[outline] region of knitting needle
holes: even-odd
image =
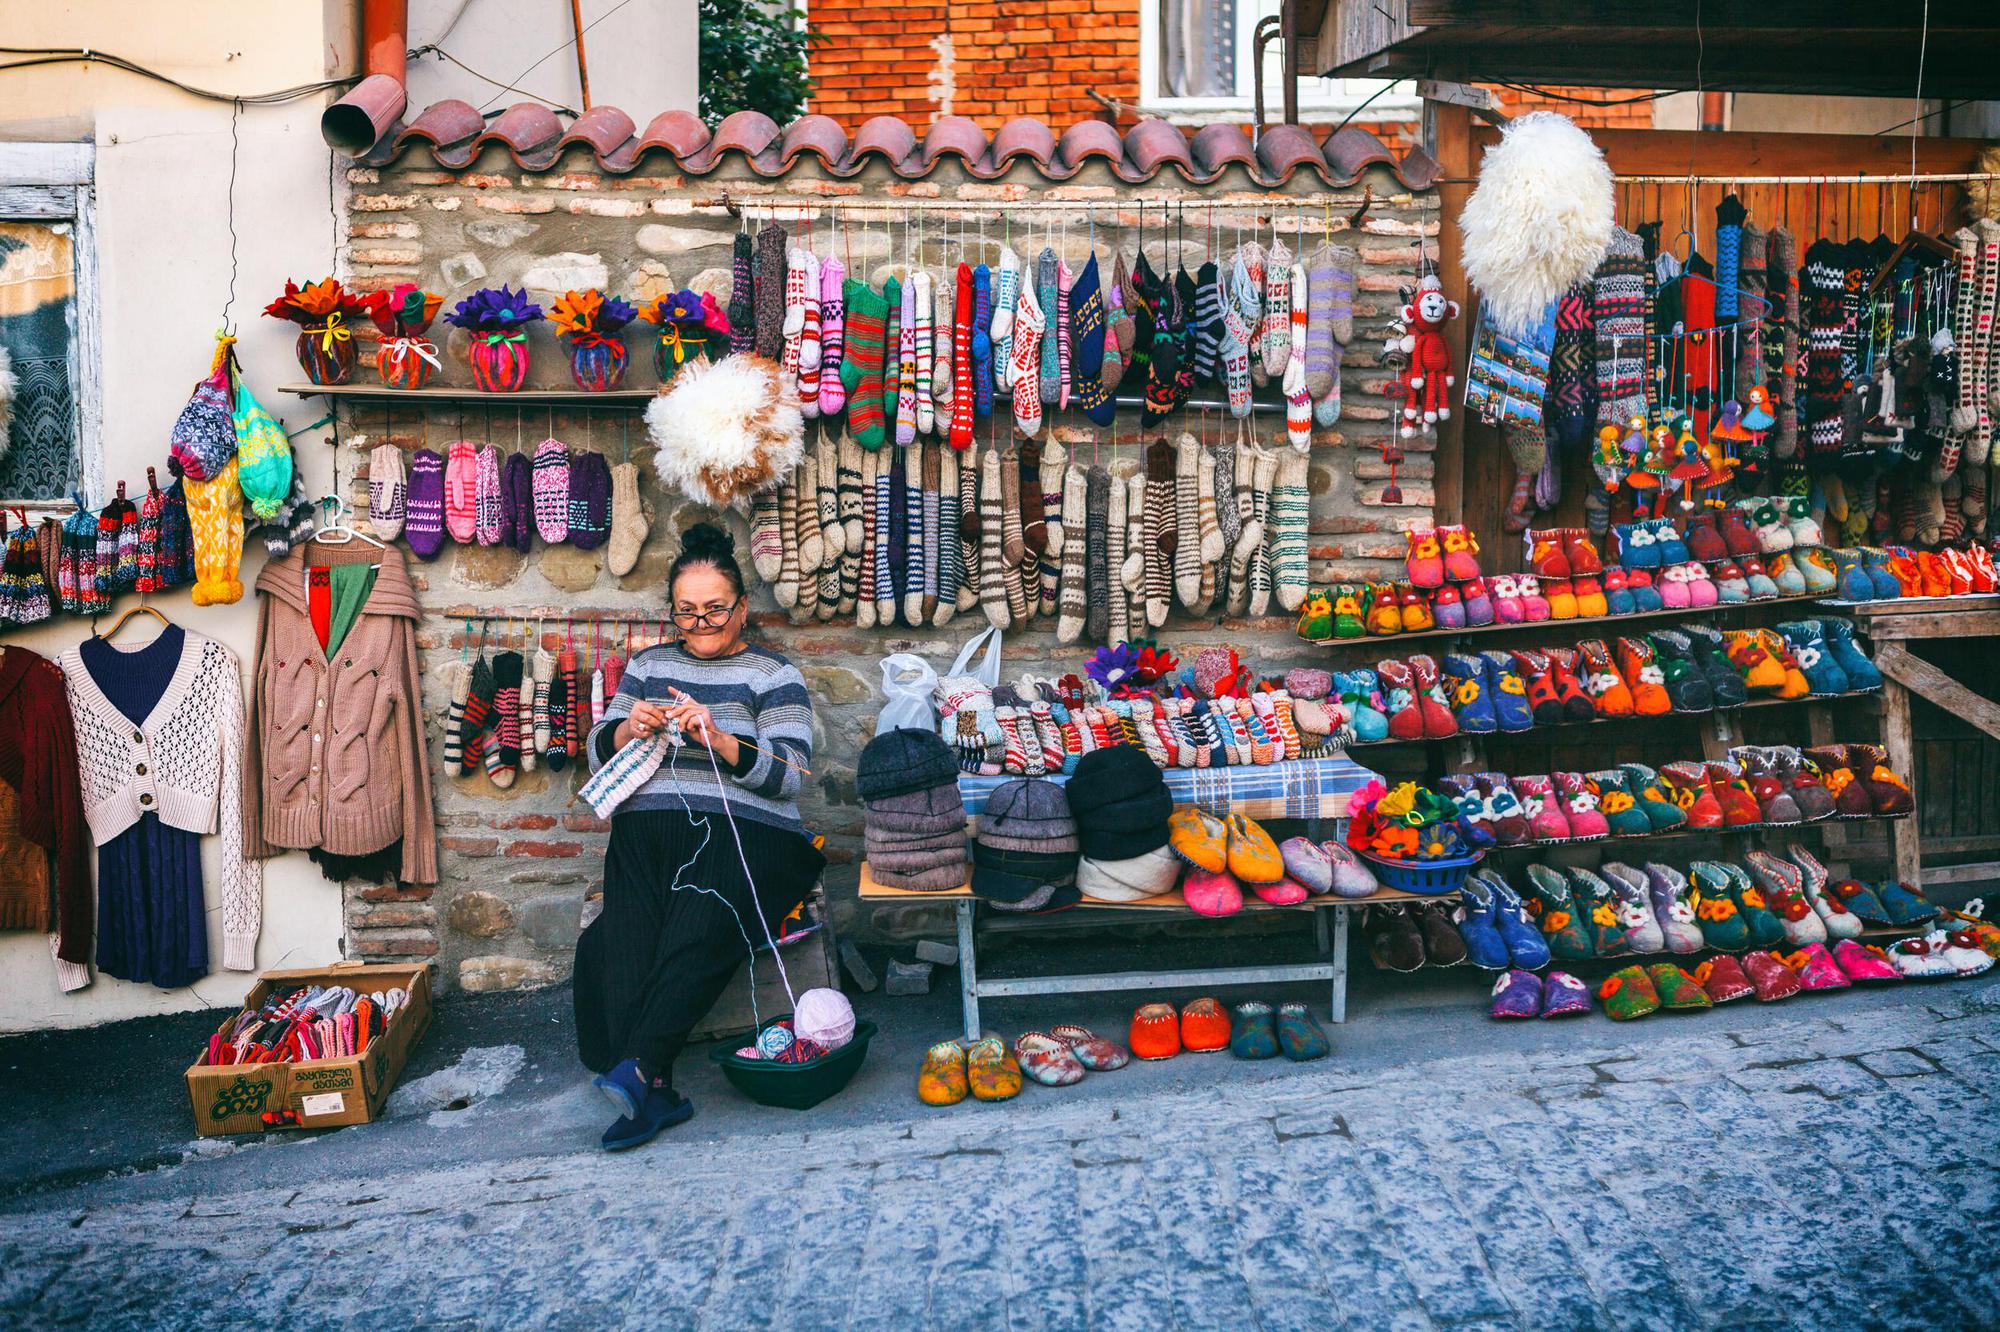
[[[738,743],[800,772],[802,776],[812,776],[810,769],[761,746],[738,737]],[[699,703],[693,697],[675,687],[669,686],[669,692],[679,702],[693,704]],[[697,722],[697,728],[706,747],[707,741],[705,726]]]

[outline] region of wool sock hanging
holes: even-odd
[[[995,309],[992,290],[992,273],[986,264],[980,264],[973,271],[970,341],[971,396],[976,417],[982,419],[991,416],[994,390],[995,346],[990,329]],[[1008,307],[1011,322],[1011,303]]]
[[[774,585],[779,577],[783,562],[783,537],[778,486],[771,486],[752,495],[750,550],[754,568],[759,580],[767,585]]]
[[[1281,239],[1275,239],[1265,259],[1263,286],[1264,315],[1259,328],[1259,361],[1266,377],[1282,382],[1288,366],[1292,350],[1293,287],[1291,272],[1294,265],[1294,254]]]
[[[939,479],[935,449],[913,442],[905,451],[911,484],[906,497],[908,534],[903,602],[904,622],[913,626],[927,625],[936,609],[936,544],[938,517],[937,490]]]
[[[1063,553],[1066,537],[1064,521],[1067,450],[1059,441],[1051,440],[1043,447],[1038,470],[1040,496],[1046,524],[1046,540],[1038,560],[1039,581],[1023,580],[1029,597],[1039,599],[1038,614],[1049,615],[1057,612]],[[1028,487],[1030,475],[1024,474],[1024,492]]]
[[[1318,426],[1324,428],[1337,424],[1340,418],[1342,403],[1340,373],[1344,357],[1344,346],[1338,342],[1333,342],[1331,349],[1334,374],[1331,386],[1325,395],[1314,400],[1312,411],[1313,421]]]
[[[1989,458],[1994,429],[1994,359],[2000,352],[2000,280],[2000,221],[1981,217],[1975,225],[1979,246],[1977,329],[1979,335],[1973,360],[1976,377],[1975,393],[1978,412],[1976,426],[1963,452],[1975,468],[1984,468]],[[1961,357],[1961,374],[1965,373],[1966,361]]]
[[[1089,519],[1086,509],[1087,481],[1082,466],[1072,465],[1066,471],[1063,484],[1064,543],[1058,597],[1057,641],[1065,645],[1076,643],[1083,636],[1089,609],[1086,589],[1087,577],[1086,530]]]
[[[544,655],[538,650],[532,658],[522,654],[522,675],[519,689],[516,716],[516,742],[519,748],[519,767],[522,772],[534,772],[539,762],[539,752],[536,742],[535,707],[540,684],[534,669]]]
[[[1152,628],[1162,627],[1166,622],[1172,599],[1174,566],[1178,543],[1175,491],[1176,451],[1162,438],[1146,448],[1145,456],[1144,523],[1146,622]]]
[[[1306,368],[1306,351],[1309,322],[1309,284],[1304,264],[1293,264],[1289,270],[1288,283],[1290,294],[1287,350],[1283,357],[1282,388],[1286,399],[1288,440],[1295,447],[1309,447],[1311,440],[1312,395],[1309,389]]]
[[[1077,405],[1098,426],[1108,426],[1112,417],[1106,406],[1116,407],[1103,381],[1107,329],[1104,298],[1096,255],[1093,250],[1068,292],[1069,317],[1067,323],[1070,361],[1069,374]]]
[[[892,567],[892,540],[894,524],[892,509],[892,457],[878,457],[873,483],[871,508],[874,522],[873,577],[872,592],[873,622],[886,629],[895,623],[895,591]]]
[[[148,468],[149,486],[147,497],[140,502],[137,559],[137,575],[134,590],[144,594],[164,589],[159,560],[160,523],[164,502],[164,495],[159,491],[153,470]],[[42,573],[38,553],[35,562],[35,576],[52,594],[56,588],[47,585]],[[39,614],[32,619],[39,620],[48,616]],[[26,564],[22,568],[22,577],[26,575]]]
[[[887,310],[884,338],[884,361],[882,379],[882,405],[886,442],[895,442],[898,425],[898,405],[902,374],[902,282],[894,275],[884,280],[884,299]]]
[[[114,500],[98,513],[96,520],[96,566],[98,573],[98,587],[109,597],[130,589],[120,586],[118,566],[118,548],[121,525],[118,500]]]
[[[1766,278],[1770,307],[1765,330],[1767,385],[1773,388],[1778,404],[1778,420],[1771,439],[1773,456],[1781,460],[1797,456],[1799,440],[1799,381],[1801,313],[1796,241],[1787,228],[1773,227],[1766,239]]]
[[[1634,417],[1645,417],[1644,349],[1647,333],[1644,316],[1644,253],[1642,240],[1632,232],[1614,228],[1608,249],[1591,283],[1591,323],[1593,328],[1598,427],[1615,426],[1622,438]]]
[[[1110,623],[1109,556],[1109,513],[1112,486],[1109,473],[1101,466],[1092,466],[1084,473],[1082,582],[1085,607],[1084,635],[1093,643],[1106,643]],[[1066,515],[1066,542],[1075,520]],[[1065,577],[1070,572],[1066,560]]]
[[[1025,486],[1020,452],[1011,446],[1001,453],[1001,528],[1002,580],[1010,614],[1018,625],[1023,625],[1038,607],[1039,597],[1031,604],[1024,594],[1023,569],[1035,569],[1038,583],[1038,561],[1024,544],[1023,492],[1039,500],[1038,481],[1028,480]]]
[[[1767,244],[1764,231],[1756,224],[1746,220],[1741,231],[1739,250],[1739,282],[1741,293],[1735,333],[1737,341],[1733,383],[1735,396],[1747,407],[1749,387],[1764,384],[1762,347],[1763,315],[1767,300],[1766,254]]]
[[[1114,483],[1123,485],[1126,492],[1126,529],[1124,562],[1115,573],[1118,583],[1124,587],[1128,598],[1128,622],[1133,635],[1141,634],[1146,626],[1147,573],[1153,562],[1148,558],[1146,493],[1147,477],[1142,459],[1122,459],[1114,470]]]
[[[1069,406],[1073,383],[1073,359],[1071,309],[1071,297],[1074,275],[1065,262],[1057,261],[1056,302],[1050,338],[1055,345],[1057,368],[1054,399],[1045,396],[1044,401],[1065,410]]]
[[[518,553],[525,554],[530,551],[537,530],[534,518],[534,462],[528,454],[519,452],[507,455],[503,473],[503,490],[508,511],[506,530],[509,534],[509,543]]]
[[[1546,465],[1548,444],[1542,424],[1510,419],[1501,424],[1501,435],[1515,467],[1515,483],[1506,508],[1503,526],[1509,532],[1526,531],[1534,505],[1534,488],[1536,479]]]
[[[842,569],[846,556],[842,556],[832,560],[820,570],[817,580],[814,619],[820,623],[829,623],[839,614],[842,595]]]
[[[732,253],[732,287],[727,309],[731,332],[730,350],[734,353],[755,351],[754,242],[749,232],[739,231],[734,237]]]
[[[1323,242],[1314,249],[1305,266],[1307,277],[1307,322],[1305,346],[1306,390],[1312,399],[1320,399],[1332,389],[1337,372],[1334,349],[1336,341],[1333,325],[1335,299],[1336,259],[1333,245]]]
[[[1228,548],[1220,525],[1216,485],[1215,455],[1211,450],[1199,447],[1196,461],[1197,531],[1199,558],[1204,567],[1213,565],[1225,558]]]
[[[787,251],[783,309],[781,327],[780,384],[785,391],[796,394],[802,369],[802,346],[806,307],[809,297],[806,267],[806,251],[794,248]]]
[[[444,535],[444,459],[432,449],[420,448],[411,453],[404,534],[413,553],[427,561],[435,559],[443,547]],[[564,480],[566,498],[566,474]]]
[[[1039,385],[1041,370],[1041,351],[1046,323],[1034,286],[1024,284],[1019,292],[1012,336],[1012,372],[1009,383],[1013,391],[1013,406],[1016,428],[1024,435],[1032,437],[1041,430],[1043,416]]]
[[[477,450],[469,440],[458,440],[450,445],[447,453],[444,478],[446,527],[452,539],[461,544],[471,544],[477,535],[477,487],[478,465]]]
[[[1217,378],[1223,330],[1224,294],[1219,266],[1212,260],[1201,264],[1196,276],[1191,322],[1192,371],[1198,382],[1207,383]]]
[[[368,488],[370,529],[380,540],[392,542],[401,536],[405,523],[407,488],[403,450],[393,443],[374,446],[370,454]]]
[[[785,341],[785,315],[787,300],[787,234],[781,226],[768,223],[758,231],[756,238],[754,298],[755,347],[758,354],[773,361],[782,361]]]
[[[1174,444],[1173,497],[1174,540],[1172,565],[1175,598],[1183,608],[1196,613],[1200,587],[1201,548],[1197,468],[1202,455],[1194,435],[1183,433]]]
[[[1272,494],[1279,459],[1274,451],[1256,448],[1253,478],[1253,515],[1260,540],[1252,552],[1248,570],[1250,590],[1248,610],[1251,615],[1262,616],[1268,613],[1274,578],[1270,554],[1276,534],[1272,511]]]
[[[1303,452],[1288,449],[1279,451],[1269,511],[1272,577],[1279,607],[1287,613],[1295,613],[1304,603],[1307,592],[1307,537],[1309,518],[1308,458]]]
[[[1800,287],[1806,333],[1806,367],[1801,417],[1808,457],[1823,460],[1839,457],[1842,446],[1840,402],[1843,393],[1841,373],[1843,304],[1845,279],[1845,247],[1822,237],[1807,249]]]
[[[830,256],[822,265],[819,286],[821,346],[818,405],[821,416],[831,416],[843,410],[847,391],[841,372],[844,362],[845,334],[845,269],[840,259]]]
[[[980,544],[978,560],[979,605],[991,625],[1004,631],[1012,625],[1010,601],[1006,589],[1009,582],[1002,543],[1004,499],[1003,463],[996,448],[989,444],[979,461],[979,496]]]
[[[481,766],[487,741],[485,734],[492,719],[495,694],[497,686],[491,666],[483,651],[471,669],[467,695],[459,725],[460,776],[469,775]]]
[[[1038,514],[1030,527],[1030,520],[1022,515],[1021,474],[1021,457],[1015,449],[1009,448],[1003,455],[1004,467],[1000,478],[1001,556],[1008,570],[1018,569],[1026,555],[1026,543],[1032,531],[1034,540],[1046,542],[1046,526]],[[1038,468],[1040,445],[1034,441],[1027,441],[1025,446],[1030,452],[1030,464]],[[1038,503],[1039,493],[1037,489],[1029,501]]]
[[[952,319],[951,380],[951,410],[948,439],[952,448],[963,451],[972,446],[975,397],[973,386],[973,272],[961,261],[956,272]]]
[[[548,693],[549,739],[543,755],[544,765],[552,772],[561,772],[568,764],[568,736],[574,661],[574,652],[564,650],[558,653]]]
[[[502,492],[500,455],[496,447],[489,444],[477,450],[474,461],[474,535],[480,546],[501,544],[503,516],[505,511]]]
[[[461,661],[451,663],[445,668],[451,681],[443,749],[444,760],[448,773],[459,776],[463,768],[463,735],[464,715],[469,695],[471,669],[469,663]]]
[[[887,300],[865,283],[849,279],[845,285],[845,349],[840,373],[847,397],[847,424],[850,435],[865,449],[880,449],[887,435],[882,399],[887,315]]]
[[[798,471],[794,470],[781,481],[779,487],[780,543],[781,558],[779,571],[773,586],[774,599],[780,609],[789,609],[797,605],[800,595],[802,571],[799,555],[799,496]]]
[[[1544,419],[1560,447],[1574,453],[1589,448],[1596,421],[1594,354],[1596,334],[1592,318],[1593,287],[1582,282],[1563,295],[1557,303],[1554,344],[1549,357]]]
[[[938,478],[936,486],[938,513],[937,529],[930,542],[936,549],[937,601],[931,623],[939,627],[949,623],[957,612],[965,571],[961,544],[960,469],[958,453],[939,441],[934,441],[928,450],[938,458]]]
[[[914,443],[917,431],[916,400],[916,306],[915,279],[900,285],[897,327],[896,394],[895,439],[898,444],[907,447]]]
[[[1135,314],[1129,298],[1132,287],[1132,280],[1122,252],[1115,252],[1111,283],[1103,289],[1106,308],[1107,356],[1114,346],[1125,364],[1129,365],[1136,338]]]
[[[571,675],[569,717],[565,737],[565,755],[570,760],[575,760],[581,752],[590,724],[589,701],[590,687],[589,682],[590,672],[579,668]]]
[[[492,735],[483,756],[489,778],[498,789],[508,789],[514,784],[520,765],[519,699],[522,671],[521,656],[516,651],[498,653],[493,662],[494,692]]]
[[[858,546],[843,553],[836,572],[838,579],[836,613],[839,617],[856,616],[858,609],[858,596],[863,557],[862,549]]]
[[[822,568],[831,567],[846,550],[846,530],[841,512],[840,481],[840,453],[838,443],[821,430],[814,446],[816,461],[816,496],[818,527],[823,545]]]
[[[1107,472],[1106,516],[1104,543],[1104,574],[1102,589],[1106,602],[1105,622],[1101,630],[1093,629],[1091,635],[1094,641],[1109,644],[1127,641],[1131,638],[1130,591],[1123,577],[1127,554],[1127,482],[1124,476]]]
[[[567,445],[558,440],[548,437],[536,447],[533,466],[534,516],[536,528],[544,543],[559,544],[567,540],[569,521],[570,461]],[[412,498],[414,503],[415,489],[413,471]]]
[[[954,353],[957,328],[957,299],[959,280],[954,272],[947,270],[936,281],[934,291],[932,382],[931,391],[934,402],[934,430],[941,441],[949,441],[954,421],[956,361]]]
[[[904,323],[909,330],[913,356],[904,359],[911,367],[913,401],[909,416],[916,434],[929,435],[935,431],[935,410],[933,400],[933,326],[934,280],[928,271],[918,271],[905,286],[907,311]]]
[[[593,449],[587,449],[574,456],[571,463],[568,504],[570,545],[580,550],[596,550],[607,541],[610,533],[611,482],[608,467],[602,454]]]
[[[1036,306],[1041,315],[1044,331],[1050,335],[1036,339],[1037,373],[1033,389],[1043,407],[1056,405],[1061,371],[1057,331],[1062,326],[1059,311],[1058,261],[1053,248],[1045,248],[1038,257],[1035,287]]]
[[[1001,391],[1012,391],[1016,369],[1011,363],[1013,354],[1014,326],[1020,293],[1024,285],[1021,280],[1019,258],[1009,247],[1003,246],[999,264],[992,274],[992,312],[990,322],[990,334],[992,347],[994,384]]]
[[[981,544],[984,524],[981,515],[981,470],[978,455],[970,453],[960,454],[954,449],[958,467],[958,519],[956,537],[961,560],[958,582],[957,604],[960,612],[969,614],[979,606],[981,582]],[[952,539],[951,531],[946,531],[944,539]]]
[[[1182,347],[1179,341],[1179,331],[1171,312],[1175,299],[1168,288],[1163,287],[1159,306],[1162,316],[1154,321],[1147,353],[1145,391],[1142,409],[1142,427],[1148,431],[1160,429],[1177,404],[1179,394],[1178,385]]]
[[[1978,324],[1979,246],[1977,232],[1964,226],[1951,237],[1957,252],[1958,283],[1952,324],[1958,367],[1955,402],[1949,413],[1949,425],[1934,471],[1941,481],[1956,472],[1964,446],[1976,429],[1980,410],[1977,403],[1978,375],[1974,368],[1981,340]]]
[[[1178,410],[1191,399],[1196,378],[1192,359],[1197,328],[1195,313],[1199,294],[1195,282],[1183,267],[1177,272],[1172,286],[1174,294],[1169,305],[1171,326],[1177,357],[1172,410]]]
[[[637,465],[628,461],[611,468],[612,493],[610,538],[607,553],[607,568],[615,577],[624,577],[635,568],[650,528],[639,495]]]
[[[921,538],[920,526],[914,535],[910,529],[910,476],[903,451],[896,450],[887,458],[888,492],[888,521],[887,579],[878,581],[878,621],[885,627],[895,623],[908,574],[910,541]]]
[[[1230,269],[1228,298],[1222,309],[1222,338],[1218,351],[1218,361],[1231,415],[1241,419],[1249,416],[1251,399],[1250,346],[1255,338],[1255,327],[1260,318],[1257,290],[1251,279],[1243,257],[1240,252]]]
[[[824,356],[820,296],[822,285],[820,261],[809,249],[800,252],[804,274],[800,301],[802,317],[798,346],[798,378],[800,411],[804,418],[813,419],[820,414],[819,400]]]
[[[814,578],[826,560],[826,548],[819,523],[818,492],[818,461],[812,450],[807,450],[794,474],[796,486],[798,562],[801,600],[810,600]]]
[[[877,452],[863,451],[861,473],[863,492],[863,537],[860,549],[861,556],[857,582],[856,625],[861,628],[873,628],[876,623],[875,591],[876,581],[876,556],[878,548],[878,515],[876,505],[877,485],[881,478],[880,456]]]
[[[822,520],[823,534],[830,542],[833,528],[840,529],[840,554],[859,554],[863,536],[864,496],[862,474],[863,451],[845,431],[830,445],[831,463],[823,456],[821,463],[821,483],[825,484],[830,464],[834,490],[832,516]]]

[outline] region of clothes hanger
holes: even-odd
[[[108,631],[99,631],[96,626],[97,617],[93,617],[93,636],[99,640],[109,642],[134,616],[147,615],[159,622],[163,629],[174,627],[173,622],[160,611],[143,602],[128,610],[116,620]]]
[[[387,549],[385,543],[368,533],[355,528],[344,520],[353,513],[352,506],[343,498],[337,495],[329,495],[321,499],[322,514],[335,520],[320,526],[309,544],[342,546],[359,541],[383,550]]]

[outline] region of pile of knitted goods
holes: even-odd
[[[1239,813],[1216,814],[1196,806],[1176,808],[1167,825],[1169,849],[1187,868],[1180,885],[1186,905],[1197,914],[1220,917],[1234,914],[1245,907],[1245,888],[1266,904],[1287,906],[1299,904],[1314,896],[1368,897],[1379,889],[1375,879],[1347,847],[1335,841],[1319,843],[1297,836],[1279,844],[1259,823]]]
[[[977,774],[1073,774],[1082,758],[1095,750],[1125,745],[1139,746],[1157,767],[1197,768],[1267,764],[1322,755],[1347,718],[1329,696],[1333,677],[1318,669],[1293,670],[1280,681],[1256,679],[1230,649],[1206,648],[1185,668],[1172,655],[1148,645],[1121,644],[1098,651],[1083,676],[1072,673],[1055,680],[1030,675],[994,690],[968,675],[941,678],[934,699],[940,714],[939,731],[956,750],[962,771]]]
[[[272,992],[258,1008],[243,1010],[209,1038],[207,1047],[196,1063],[204,1065],[293,1062],[362,1054],[382,1035],[395,1013],[408,1003],[408,992],[399,988],[361,994],[349,986],[310,986]]]
[[[1424,653],[1332,675],[1338,710],[1347,726],[1336,736],[1348,744],[1444,738],[1459,734],[1517,733],[1540,727],[1620,717],[1706,712],[1743,706],[1754,698],[1834,697],[1878,690],[1882,676],[1857,643],[1851,621],[1828,616],[1755,629],[1722,631],[1700,625],[1560,647],[1443,654],[1441,661]]]
[[[789,478],[753,496],[751,549],[757,572],[796,623],[851,617],[862,627],[942,625],[975,609],[1000,629],[1051,621],[1059,642],[1119,643],[1165,624],[1173,610],[1206,617],[1297,611],[1306,600],[1309,490],[1305,451],[1244,443],[1203,446],[1191,434],[1150,444],[1143,458],[1085,467],[1056,439],[988,447],[977,457],[935,441],[879,449],[822,434]]]
[[[863,749],[856,767],[856,787],[865,807],[865,852],[873,880],[883,886],[911,891],[942,891],[962,887],[967,878],[967,813],[957,785],[957,763],[951,750],[935,733],[914,729],[896,729],[873,737]]]
[[[1077,827],[1062,786],[1047,780],[1018,779],[1001,784],[988,795],[973,844],[972,891],[997,910],[1021,913],[1052,911],[1072,906],[1082,897],[1076,883],[1080,849]]]

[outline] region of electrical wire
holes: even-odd
[[[1367,106],[1405,80],[1397,79],[1388,81],[1379,89],[1354,107],[1333,130],[1331,134],[1337,134],[1356,118]]]
[[[471,67],[459,58],[435,43],[414,48],[408,52],[409,57],[419,57],[428,54],[434,54],[451,63],[489,85],[527,97],[547,105],[553,110],[573,118],[580,114],[574,109],[512,84],[504,83]],[[489,117],[502,113],[482,111],[482,115]]]
[[[230,129],[230,171],[226,202],[226,215],[230,244],[230,274],[227,294],[222,317],[222,326],[225,333],[229,332],[229,319],[236,293],[239,264],[238,240],[235,212],[235,192],[240,142],[239,136],[240,102],[232,102]]]
[[[1611,107],[1656,101],[1688,90],[1682,89],[1666,89],[1618,99],[1605,99],[1581,97],[1542,87],[1503,80],[1494,80],[1498,86],[1552,100],[1592,106]]]
[[[581,32],[574,34],[546,53],[515,76],[513,82],[518,82],[549,59],[576,44],[579,38],[630,4],[632,0],[619,0],[619,2],[584,26]],[[479,108],[482,112],[499,98],[491,98]],[[499,86],[512,89],[512,83]]]
[[[330,89],[346,87],[360,81],[360,74],[319,81],[263,93],[245,94],[226,93],[197,87],[118,55],[86,48],[22,48],[0,47],[0,54],[32,57],[24,60],[0,62],[0,71],[66,64],[102,64],[168,85],[188,95],[211,101],[253,105],[271,105],[293,100]]]

